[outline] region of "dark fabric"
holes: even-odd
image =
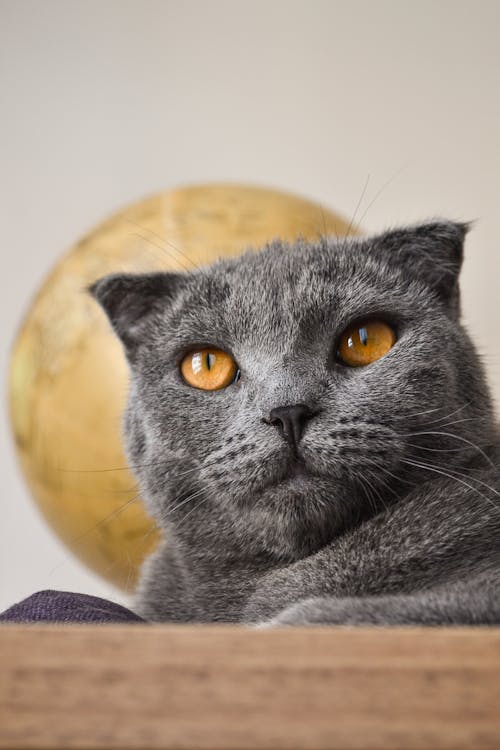
[[[0,622],[26,623],[33,622],[81,623],[135,623],[145,621],[126,608],[113,602],[94,596],[68,592],[46,590],[34,594],[18,603],[12,606],[0,615]]]

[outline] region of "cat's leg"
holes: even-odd
[[[389,601],[399,608],[394,615],[395,622],[400,622],[409,596],[414,622],[423,622],[418,592],[440,592],[442,587],[447,592],[453,581],[469,581],[481,571],[488,570],[498,579],[500,575],[500,510],[497,497],[498,476],[496,470],[481,475],[481,495],[473,485],[456,488],[451,480],[416,489],[412,495],[342,536],[312,555],[264,575],[249,598],[243,618],[243,622],[261,622],[272,620],[304,600],[326,600],[330,609],[342,601],[350,601],[353,609],[368,607],[371,601],[379,612],[384,612]],[[426,610],[437,599],[433,598],[422,605]],[[471,590],[460,597],[476,597],[476,592]]]
[[[333,624],[346,625],[376,625],[380,626],[397,625],[500,625],[500,574],[496,571],[489,571],[467,581],[457,582],[431,590],[414,594],[340,598],[330,597],[320,597],[304,599],[285,609],[273,618],[260,624],[263,628],[288,625],[304,626]]]
[[[152,622],[190,622],[203,620],[203,612],[198,603],[196,596],[196,588],[182,559],[181,554],[176,554],[175,545],[171,538],[166,542],[161,543],[157,550],[148,558],[142,568],[140,581],[135,593],[133,611],[146,620]]]

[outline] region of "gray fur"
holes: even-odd
[[[136,600],[136,611],[151,621],[202,622],[218,621],[272,624],[361,623],[386,624],[439,624],[500,623],[500,523],[499,440],[483,369],[471,341],[459,321],[458,279],[466,226],[441,220],[364,239],[283,242],[186,274],[106,277],[91,289],[124,344],[132,374],[125,430],[127,452],[149,510],[165,534],[163,543],[144,565]],[[373,315],[385,317],[396,325],[398,340],[387,356],[364,368],[347,368],[336,360],[336,340],[351,321]],[[183,354],[197,344],[210,344],[231,352],[241,369],[241,380],[220,391],[206,392],[187,386],[178,370]],[[315,411],[297,447],[302,469],[298,472],[292,449],[268,418],[272,408],[301,403]]]

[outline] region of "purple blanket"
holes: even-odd
[[[34,594],[9,608],[4,612],[0,614],[0,622],[24,623],[35,622],[75,623],[139,623],[145,621],[126,608],[107,600],[94,596],[76,593],[46,590]]]

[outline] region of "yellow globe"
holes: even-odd
[[[41,288],[28,313],[13,348],[10,376],[10,404],[13,429],[22,470],[37,504],[51,527],[81,560],[110,581],[127,590],[133,589],[141,562],[158,541],[158,533],[144,509],[133,478],[128,469],[121,445],[121,418],[126,398],[128,373],[120,342],[115,338],[102,311],[86,292],[87,286],[107,273],[161,270],[188,270],[222,256],[236,255],[250,246],[257,247],[276,237],[293,240],[300,235],[310,239],[325,234],[345,235],[350,229],[342,218],[316,204],[284,192],[238,185],[207,185],[171,190],[127,207],[86,236],[61,259]]]

